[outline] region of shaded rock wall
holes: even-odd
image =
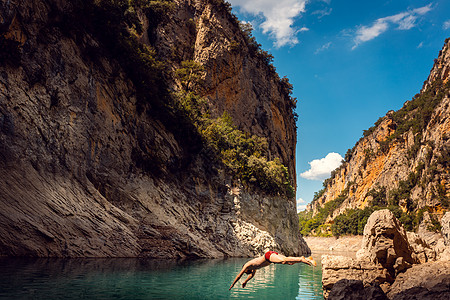
[[[384,292],[378,285],[374,285],[364,286],[363,282],[359,280],[352,280],[342,279],[335,284],[328,297],[329,300],[356,300],[360,299],[381,300],[386,300],[388,299]]]
[[[60,25],[64,15],[70,15],[79,3],[61,0],[49,1],[36,0],[21,2],[0,1],[0,37],[19,50],[7,56],[3,51],[0,62],[0,209],[0,255],[22,256],[123,257],[138,256],[160,258],[254,256],[269,248],[293,255],[299,254],[298,225],[294,200],[266,195],[258,191],[246,190],[225,173],[210,154],[201,147],[201,142],[192,130],[154,106],[138,106],[136,88],[117,61],[109,55],[92,57],[92,53],[109,53],[94,36],[86,32],[67,32]],[[289,121],[284,123],[292,138],[279,142],[271,132],[268,136],[275,154],[282,154],[291,174],[295,174],[294,165],[295,129]],[[275,94],[270,98],[254,97],[253,101],[262,102],[248,107],[272,107],[276,101],[285,101]],[[191,10],[191,1],[179,1],[177,11]],[[263,83],[262,73],[257,68],[250,80]],[[198,1],[213,13],[220,15],[209,1]],[[164,39],[176,38],[179,33],[175,30]],[[267,123],[280,122],[270,114]],[[144,41],[151,41],[155,36],[149,33]],[[277,116],[292,120],[291,114]],[[266,123],[253,126],[263,130]],[[219,43],[211,36],[210,44]],[[222,11],[222,17],[227,15],[228,11]],[[173,48],[179,46],[174,39]],[[248,124],[241,123],[244,130]],[[224,22],[223,27],[232,26]]]

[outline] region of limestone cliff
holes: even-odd
[[[204,66],[202,97],[206,96],[213,117],[228,111],[239,130],[267,138],[269,160],[278,157],[288,167],[291,183],[295,183],[295,124],[291,100],[286,90],[286,81],[280,79],[258,51],[253,51],[237,21],[222,1],[205,0],[151,1],[154,6],[142,11],[113,6],[114,1],[76,1],[54,0],[12,1],[0,0],[0,255],[92,257],[112,256],[129,257],[137,256],[161,258],[247,256],[259,254],[269,248],[289,254],[300,254],[295,199],[241,185],[221,164],[199,135],[194,126],[178,115],[170,104],[170,91],[177,91],[181,85],[172,74],[185,60],[193,60]],[[139,45],[134,44],[135,39],[125,38],[130,34],[139,37]],[[131,48],[140,50],[135,53],[121,52]],[[127,23],[127,31],[118,26]],[[106,11],[111,18],[104,22]]]
[[[399,111],[391,111],[377,121],[373,127],[364,131],[364,136],[347,153],[341,166],[332,173],[332,177],[324,182],[324,188],[307,209],[315,213],[328,202],[332,208],[328,218],[329,222],[347,209],[363,209],[369,206],[398,206],[406,213],[414,212],[426,207],[438,216],[449,208],[450,179],[449,174],[450,134],[450,113],[449,80],[450,58],[449,40],[447,40],[422,89],[411,101],[407,101]]]

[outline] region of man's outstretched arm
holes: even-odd
[[[238,275],[237,275],[229,289],[230,290],[231,290],[237,281],[241,278],[245,271],[246,267],[246,266],[245,264]]]

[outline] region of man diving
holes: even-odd
[[[307,258],[303,257],[287,257],[278,253],[274,251],[268,251],[262,256],[253,259],[244,264],[241,270],[234,280],[232,284],[229,289],[230,291],[237,281],[241,278],[244,273],[249,275],[242,284],[243,289],[249,281],[253,278],[257,270],[263,267],[269,266],[271,263],[292,265],[296,263],[304,263],[313,266],[317,265],[313,258],[311,256]]]

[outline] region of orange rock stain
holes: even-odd
[[[98,110],[103,112],[108,119],[111,120],[114,125],[118,123],[120,121],[116,114],[113,111],[113,106],[112,102],[113,96],[112,98],[109,92],[109,91],[99,84],[98,83],[96,91],[97,97],[97,104]]]

